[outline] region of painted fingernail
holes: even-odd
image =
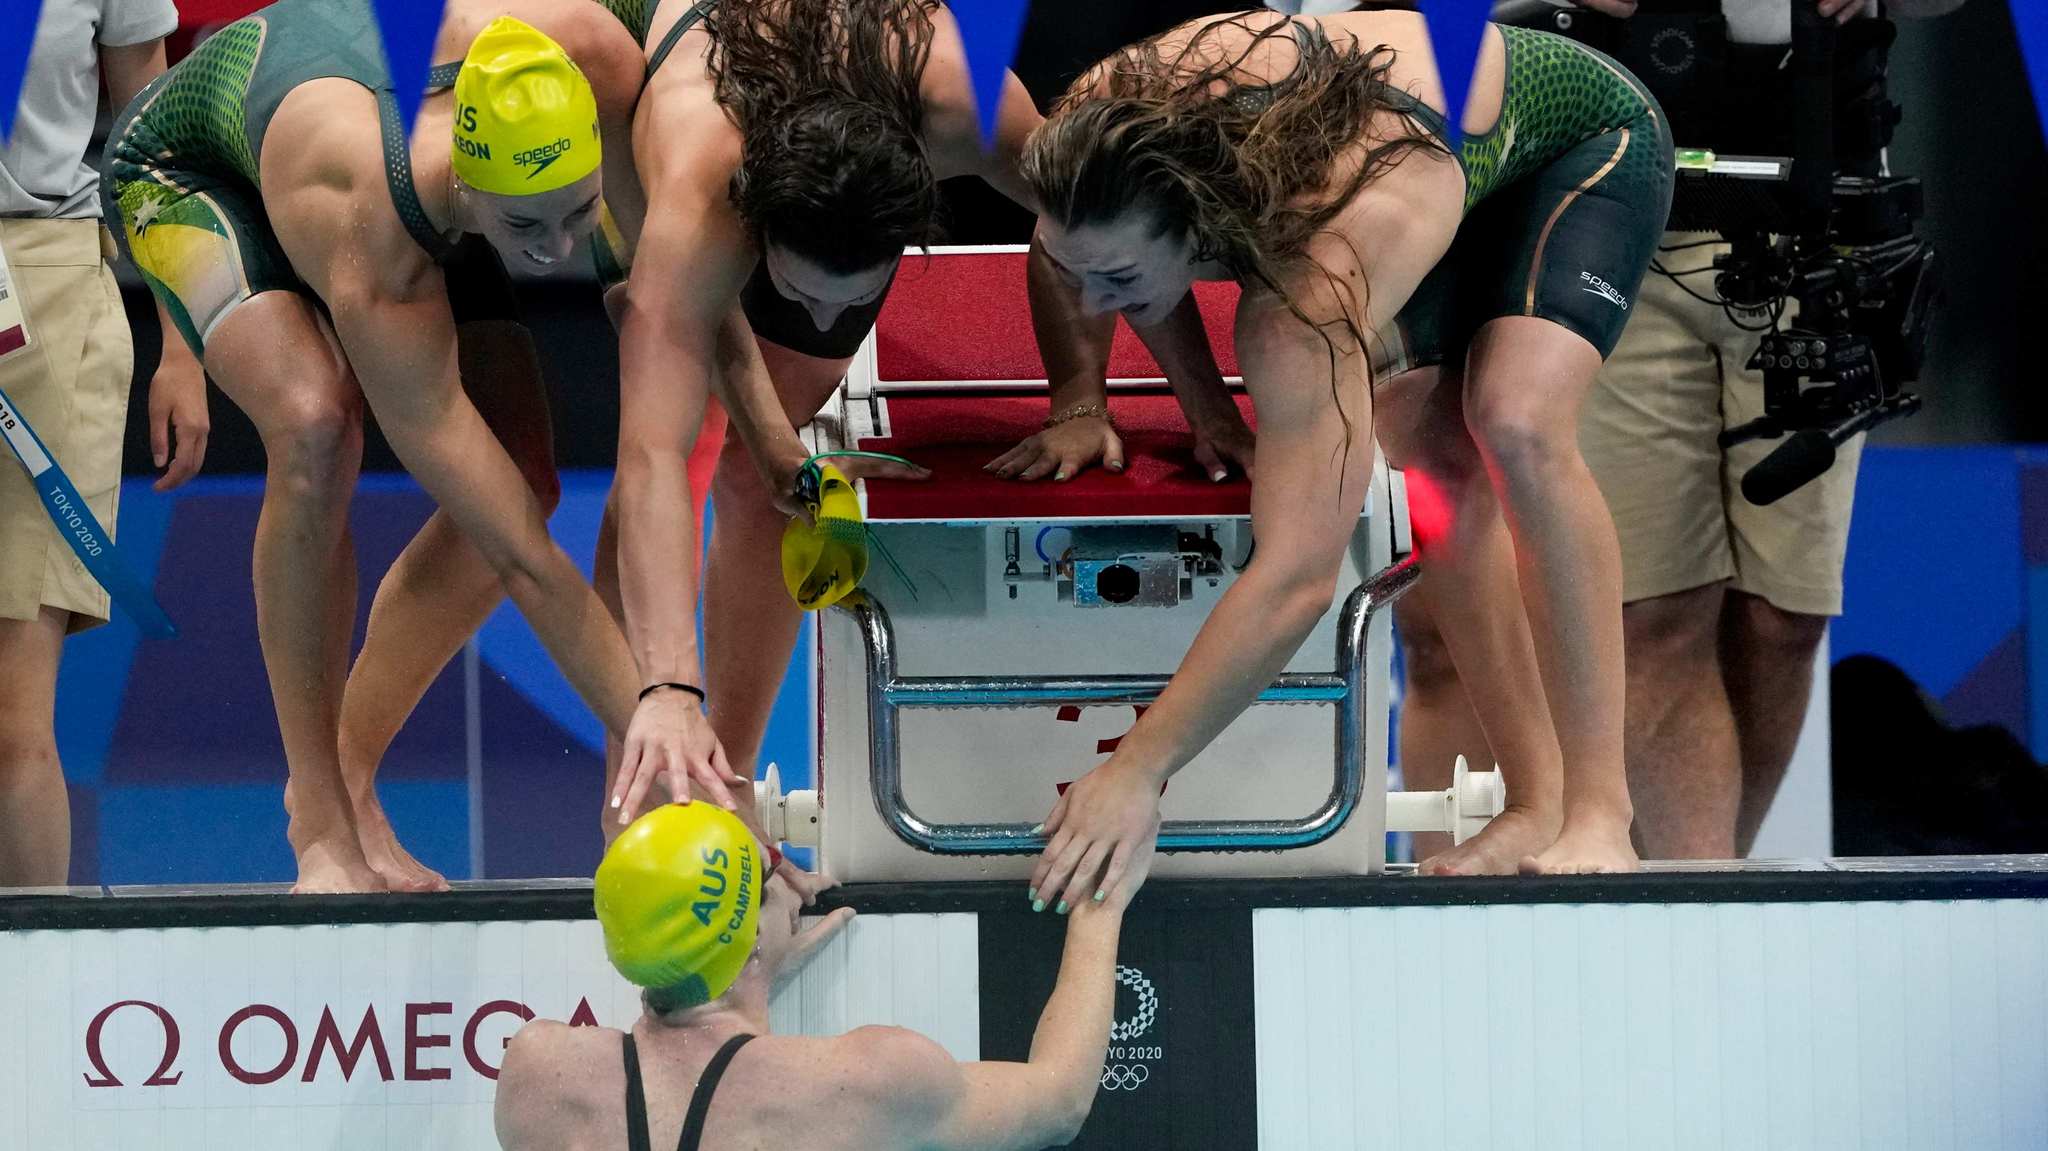
[[[1038,902],[1038,893],[1035,886],[1027,889],[1027,899],[1033,902]]]
[[[1068,473],[1063,470],[1056,472],[1054,477],[1056,481],[1065,481],[1068,477]]]
[[[1045,828],[1045,824],[1041,822],[1030,829],[1029,834],[1036,836],[1044,834]]]
[[[1062,900],[1057,903],[1055,910],[1057,915],[1063,915],[1067,914],[1069,907],[1067,901]]]
[[[1035,898],[1032,902],[1032,908],[1033,912],[1042,912],[1046,906],[1044,900]]]
[[[611,808],[616,809],[622,805],[622,797],[615,795],[611,798]]]
[[[1106,891],[1102,890],[1098,890],[1094,893],[1092,898],[1094,902],[1102,902],[1106,897]]]
[[[1213,482],[1221,482],[1226,478],[1227,474],[1226,470],[1218,469],[1212,473],[1211,478]]]

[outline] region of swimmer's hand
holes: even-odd
[[[621,766],[610,800],[622,827],[636,817],[654,780],[664,778],[676,803],[688,803],[693,797],[712,801],[729,810],[737,810],[733,789],[752,800],[751,782],[734,772],[698,700],[692,695],[674,689],[654,692],[640,701],[627,729]]]
[[[1034,869],[1029,894],[1035,911],[1051,905],[1059,913],[1089,902],[1125,905],[1148,876],[1160,826],[1160,777],[1111,758],[1068,787],[1045,822],[1049,843]]]
[[[1248,479],[1254,477],[1255,435],[1233,403],[1224,413],[1195,425],[1195,459],[1205,475],[1213,482],[1223,482],[1234,467]]]
[[[803,869],[792,860],[784,856],[775,874],[784,880],[800,898],[805,907],[813,906],[819,894],[838,885],[838,881],[826,871],[810,872]]]
[[[855,917],[855,910],[842,907],[820,917],[810,918],[795,935],[774,974],[770,993],[780,989],[799,975],[810,960],[848,926]]]
[[[1123,444],[1110,422],[1099,415],[1069,419],[1039,431],[988,464],[982,469],[1005,479],[1038,480],[1050,475],[1057,483],[1069,480],[1099,461],[1112,473],[1121,472],[1125,465]]]
[[[167,343],[157,371],[149,383],[148,414],[153,464],[165,472],[152,487],[156,492],[168,492],[190,481],[203,467],[210,430],[210,416],[205,373],[173,329],[166,327]]]
[[[759,469],[764,484],[773,497],[775,505],[783,515],[810,523],[811,510],[798,495],[798,477],[803,467],[812,457],[799,442],[799,451],[781,453],[775,460],[762,464]],[[876,479],[922,481],[930,478],[931,472],[926,467],[867,456],[834,456],[827,461],[850,480]]]

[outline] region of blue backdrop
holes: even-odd
[[[119,539],[156,580],[159,596],[185,631],[176,641],[146,641],[123,619],[71,641],[59,686],[59,742],[74,797],[74,883],[282,882],[293,877],[281,799],[285,766],[257,645],[248,564],[261,487],[253,480],[216,478],[164,498],[137,482],[124,491]],[[1834,632],[1834,656],[1873,652],[1900,664],[1960,722],[1998,722],[2031,741],[2039,758],[2048,756],[2048,451],[2035,449],[1874,449],[1866,452],[1850,549],[1846,613]],[[461,657],[435,683],[385,761],[380,792],[403,839],[423,860],[453,878],[587,875],[597,862],[602,730],[544,655],[516,611],[506,605],[478,636],[481,784],[473,798],[468,771],[467,696]],[[353,513],[363,588],[357,636],[376,580],[431,509],[409,479],[373,476],[363,482]],[[814,758],[807,627],[778,703],[762,760],[779,762],[791,787],[808,785]],[[589,564],[609,475],[570,473],[552,529],[570,554]],[[471,803],[479,806],[481,842],[471,842]]]

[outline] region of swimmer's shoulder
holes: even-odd
[[[572,1025],[553,1020],[535,1019],[522,1026],[507,1044],[499,1081],[502,1086],[509,1079],[523,1086],[551,1089],[608,1077],[610,1070],[622,1075],[623,1032],[613,1028]],[[599,1062],[606,1055],[613,1057],[610,1064]]]
[[[956,19],[948,8],[941,6],[932,12],[933,37],[923,74],[919,78],[919,91],[924,113],[924,132],[929,142],[940,147],[970,145],[978,148],[980,119],[964,45]]]
[[[418,250],[392,205],[379,108],[373,95],[356,82],[342,78],[319,78],[297,86],[280,104],[266,133],[258,162],[264,211],[299,274],[318,290],[324,287],[328,261],[367,256],[378,268],[401,269],[412,275],[432,264],[427,258],[409,259],[407,244]],[[433,130],[429,116],[422,114],[422,131]]]
[[[721,193],[742,160],[743,138],[740,130],[716,101],[708,84],[656,92],[662,82],[658,75],[635,125],[635,153],[644,175],[649,168],[666,172],[673,178],[691,176],[693,184],[715,185]]]
[[[850,1082],[872,1099],[874,1108],[887,1116],[898,1131],[925,1132],[936,1119],[946,1114],[964,1089],[962,1066],[939,1043],[916,1031],[894,1026],[867,1026],[840,1037],[845,1055],[854,1069]]]
[[[686,191],[694,198],[723,198],[742,157],[743,137],[738,125],[717,99],[715,83],[700,59],[675,56],[649,80],[634,116],[633,133],[635,162],[652,199],[660,183],[671,192]]]
[[[850,1136],[857,1132],[873,1145],[896,1146],[929,1129],[934,1116],[942,1115],[959,1093],[960,1065],[937,1043],[909,1029],[886,1026],[866,1026],[834,1037],[769,1036],[748,1049],[754,1073],[768,1075],[776,1084],[776,1105],[804,1118],[817,1115],[819,1107],[829,1108]]]
[[[499,1139],[506,1149],[581,1146],[584,1134],[612,1117],[606,1105],[622,1099],[622,1033],[616,1029],[572,1026],[551,1020],[534,1020],[524,1025],[507,1044],[497,1079],[495,1117]]]
[[[266,194],[316,185],[342,191],[384,182],[385,166],[381,115],[376,97],[359,83],[346,77],[321,77],[296,85],[280,102],[264,135],[262,152],[259,157],[260,183]]]

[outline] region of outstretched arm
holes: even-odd
[[[1334,332],[1332,348],[1270,292],[1253,292],[1240,305],[1235,339],[1260,420],[1261,466],[1250,508],[1258,555],[1212,610],[1167,688],[1105,763],[1068,788],[1045,823],[1050,840],[1033,874],[1034,899],[1078,906],[1099,890],[1116,886],[1129,859],[1156,827],[1159,788],[1242,712],[1276,677],[1332,602],[1343,553],[1363,507],[1374,449],[1368,402],[1368,371],[1364,351]],[[1334,315],[1333,287],[1319,277],[1303,277],[1295,295],[1311,315]]]
[[[330,306],[338,335],[371,408],[402,462],[486,558],[568,679],[611,731],[626,733],[635,694],[632,661],[617,627],[575,565],[549,535],[540,503],[461,388],[456,362],[456,332],[438,272],[429,270],[411,292],[389,294],[365,275],[347,275],[330,282],[321,294]]]
[[[1074,1140],[1085,1122],[1097,1092],[1113,1018],[1116,956],[1122,919],[1129,900],[1150,869],[1150,849],[1135,857],[1127,881],[1099,903],[1077,909],[1070,919],[1057,983],[1040,1017],[1026,1062],[956,1062],[933,1041],[904,1030],[874,1028],[846,1037],[875,1064],[873,1073],[887,1094],[877,1103],[893,1120],[883,1126],[902,1145],[929,1151],[1029,1151]]]
[[[1341,559],[1363,508],[1374,450],[1367,396],[1367,370],[1362,352],[1337,333],[1335,354],[1274,295],[1259,293],[1248,296],[1239,310],[1236,340],[1259,417],[1267,462],[1252,492],[1251,517],[1259,548],[1254,561],[1214,608],[1167,691],[1119,746],[1118,753],[1160,778],[1178,770],[1250,704],[1281,670],[1332,602]]]
[[[625,629],[638,673],[637,690],[665,683],[702,684],[696,611],[699,494],[691,489],[686,462],[698,435],[716,374],[721,312],[738,287],[731,269],[743,259],[718,219],[680,182],[659,183],[618,316],[621,362],[620,433],[614,492],[618,517],[618,570]],[[677,689],[657,689],[638,702],[634,721],[645,737],[639,744],[652,763],[638,762],[629,746],[619,778],[637,781],[621,802],[620,819],[627,820],[639,809],[646,781],[665,774],[679,799],[695,790],[730,808],[736,802],[732,789],[743,783],[726,762],[699,699]]]

